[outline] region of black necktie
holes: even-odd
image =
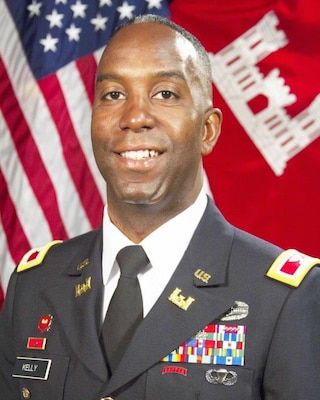
[[[137,275],[149,262],[148,258],[142,247],[137,245],[133,245],[124,248],[120,250],[116,258],[121,272],[117,287],[110,302],[102,328],[102,337],[107,359],[111,374],[115,371],[136,329],[143,317],[143,307],[140,287]]]

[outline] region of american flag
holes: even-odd
[[[5,0],[0,2],[0,195],[0,277],[3,296],[11,273],[23,254],[30,248],[41,246],[54,239],[66,239],[96,227],[101,223],[102,211],[105,199],[105,185],[98,171],[91,151],[90,124],[95,72],[102,49],[117,26],[135,15],[150,13],[169,16],[167,0],[16,0]]]

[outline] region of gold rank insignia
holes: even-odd
[[[195,300],[193,297],[189,296],[187,298],[181,294],[181,289],[177,288],[175,288],[175,289],[170,295],[168,298],[168,300],[186,312],[189,307]]]
[[[85,293],[89,290],[91,289],[91,276],[86,278],[85,282],[84,282],[80,284],[75,285],[75,297],[78,297]]]
[[[22,258],[20,262],[17,267],[17,272],[22,272],[29,269],[41,264],[47,253],[51,247],[57,244],[63,242],[60,240],[56,240],[49,243],[42,247],[29,250]]]
[[[267,276],[271,278],[287,284],[294,287],[298,287],[312,267],[320,263],[320,259],[311,257],[299,252],[299,251],[293,249],[289,249],[280,254],[273,263],[267,272]]]

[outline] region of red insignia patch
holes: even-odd
[[[29,337],[27,343],[27,348],[30,349],[44,350],[46,345],[46,338],[43,338]]]
[[[49,315],[42,316],[39,321],[37,328],[38,332],[42,333],[46,332],[50,330],[53,318],[53,316],[49,314]]]
[[[28,262],[33,260],[36,259],[39,254],[39,252],[40,251],[36,250],[34,252],[30,254],[26,261]]]
[[[187,370],[186,368],[171,366],[166,366],[168,367],[163,367],[162,371],[162,375],[167,374],[172,374],[170,373],[179,374],[185,376],[187,376]]]
[[[311,257],[297,251],[298,250],[290,249],[283,252],[278,256],[269,269],[266,275],[271,278],[287,284],[294,287],[298,287],[311,269],[313,267],[316,265],[320,265],[320,259]]]

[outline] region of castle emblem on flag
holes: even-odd
[[[283,174],[288,161],[300,152],[313,141],[320,136],[320,123],[319,119],[320,93],[315,97],[310,105],[292,119],[286,112],[286,107],[296,102],[297,98],[295,94],[290,93],[290,87],[286,85],[284,80],[280,75],[281,70],[274,68],[266,77],[262,74],[258,66],[259,62],[271,53],[280,49],[288,44],[288,39],[284,31],[276,28],[280,21],[274,11],[270,11],[254,26],[216,54],[210,54],[214,83],[222,94],[236,117],[277,177]],[[258,112],[254,112],[251,105],[260,95],[266,99],[267,106]]]

